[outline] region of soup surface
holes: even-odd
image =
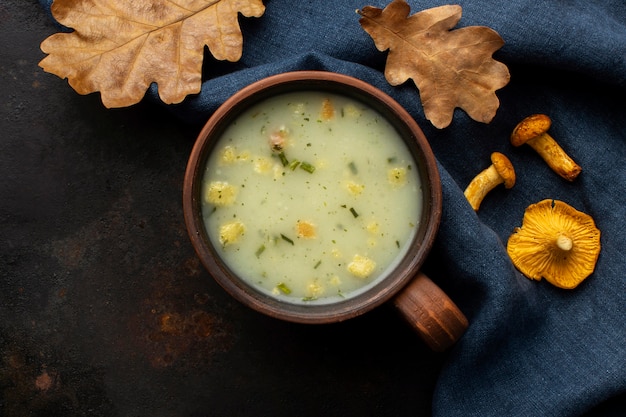
[[[401,260],[417,230],[422,208],[422,190],[417,168],[408,148],[396,131],[380,114],[362,103],[346,97],[320,92],[296,92],[273,97],[249,108],[230,125],[216,143],[207,164],[202,186],[203,217],[208,235],[229,268],[258,290],[292,303],[327,303],[350,297],[368,288],[384,277]]]

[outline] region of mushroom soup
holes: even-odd
[[[292,303],[326,303],[348,298],[365,290],[384,278],[405,255],[418,228],[422,209],[422,189],[417,167],[408,147],[391,124],[378,113],[360,102],[343,96],[311,91],[285,94],[267,99],[247,109],[228,126],[215,144],[206,166],[202,186],[203,218],[209,238],[222,259],[232,271],[258,290]]]

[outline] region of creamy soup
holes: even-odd
[[[258,290],[292,303],[328,303],[353,296],[377,283],[401,260],[417,230],[422,208],[421,183],[415,163],[406,145],[392,126],[378,113],[360,102],[341,96],[318,92],[297,92],[270,98],[248,109],[227,128],[216,144],[207,163],[202,185],[203,217],[210,240],[230,269]]]

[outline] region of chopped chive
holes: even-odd
[[[308,297],[304,297],[303,296],[302,301],[306,302],[311,301],[313,301],[317,299],[317,297],[311,296],[306,296]]]
[[[288,237],[283,234],[280,234],[281,238],[292,245],[294,245],[294,241]]]
[[[300,167],[301,168],[306,171],[310,173],[312,173],[315,171],[315,167],[311,164],[306,162],[301,162]]]
[[[293,171],[300,165],[300,161],[296,160],[294,160],[289,163],[289,168]]]
[[[352,207],[349,209],[352,214],[356,219],[359,215],[353,207]]]
[[[320,260],[315,264],[314,269],[316,269],[321,265],[322,261]]]
[[[278,156],[283,166],[287,166],[289,163],[289,162],[286,157],[283,151],[278,154]]]
[[[265,251],[266,247],[263,244],[256,250],[255,255],[258,259],[259,258],[261,254]]]
[[[400,243],[397,239],[395,242],[397,247],[400,248]]]
[[[277,287],[282,293],[287,294],[287,295],[291,293],[291,289],[285,284],[281,282],[281,283],[278,284]]]
[[[357,168],[354,162],[350,162],[349,165],[348,164],[350,170],[353,175],[356,175],[358,172]]]
[[[389,157],[388,159],[387,157],[387,162],[390,164],[395,163],[397,159],[396,157]]]

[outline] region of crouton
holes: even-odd
[[[333,118],[335,114],[335,110],[332,101],[327,98],[323,100],[322,105],[320,116],[322,120],[326,121],[331,119]]]
[[[227,206],[232,204],[235,202],[237,193],[237,188],[227,182],[219,181],[212,181],[208,186],[205,193],[205,199],[207,203],[212,204],[216,206]]]
[[[358,254],[354,256],[352,261],[348,264],[347,268],[350,273],[357,277],[361,278],[365,278],[369,276],[374,270],[376,266],[376,262],[367,257]]]
[[[271,172],[274,165],[272,161],[268,158],[263,157],[259,157],[254,160],[254,171],[261,174]]]
[[[237,162],[246,161],[250,156],[248,151],[237,152],[237,150],[234,146],[226,145],[222,150],[220,154],[220,159],[219,161],[221,165],[226,165],[233,164]]]
[[[407,173],[405,168],[400,167],[396,167],[389,170],[387,174],[388,180],[391,185],[395,187],[399,187],[405,185],[407,181]]]
[[[245,226],[242,222],[238,221],[234,221],[224,224],[220,227],[219,240],[223,247],[236,243],[245,233]]]
[[[306,297],[314,298],[318,298],[320,296],[325,292],[325,288],[316,280],[314,280],[309,283],[306,288]]]
[[[366,229],[369,233],[373,234],[377,234],[379,230],[379,226],[378,222],[374,221],[372,221],[367,224]]]
[[[356,183],[356,182],[349,180],[346,184],[346,188],[350,194],[351,194],[355,196],[360,195],[363,191],[365,187],[365,185]]]
[[[296,231],[298,237],[308,239],[312,239],[316,237],[316,229],[314,224],[308,221],[298,220],[296,224]]]

